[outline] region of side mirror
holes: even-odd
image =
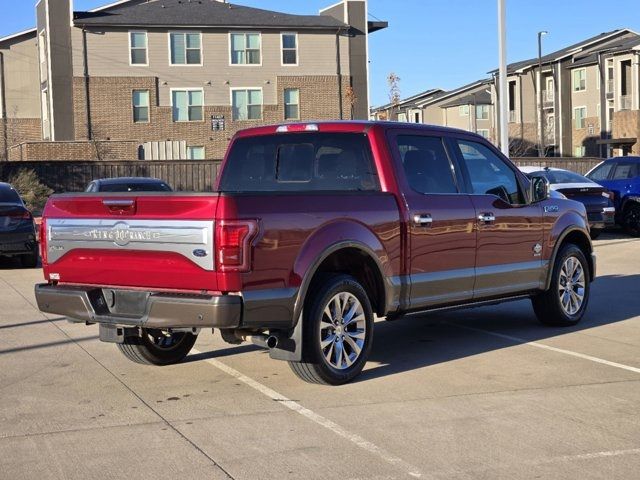
[[[532,203],[536,203],[541,202],[550,198],[551,192],[551,187],[549,181],[546,177],[542,176],[533,176],[531,179],[531,188],[530,197]]]

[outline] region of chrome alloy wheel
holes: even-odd
[[[560,303],[565,313],[572,316],[579,312],[584,302],[585,290],[585,273],[581,262],[575,257],[568,257],[565,261],[560,271],[559,276],[558,288],[559,292]]]
[[[344,370],[352,366],[360,355],[364,346],[367,332],[365,312],[360,302],[352,293],[342,292],[334,296],[324,308],[319,331],[321,350],[326,362],[332,367],[339,370]]]

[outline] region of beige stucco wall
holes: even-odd
[[[33,118],[39,118],[41,114],[39,95],[39,78],[37,40],[36,42],[35,34],[0,44],[0,50],[4,57],[4,66],[5,98],[7,117],[20,119]]]
[[[586,90],[577,92],[573,90],[573,72],[579,69],[572,69],[571,76],[571,83],[568,87],[571,92],[571,110],[570,114],[572,119],[574,119],[574,109],[583,106],[587,108],[586,117],[591,118],[599,117],[600,113],[600,93],[599,70],[596,65],[585,66],[586,76]],[[579,139],[574,139],[575,146]],[[599,135],[599,131],[595,133]]]
[[[276,82],[277,76],[302,76],[335,75],[337,70],[336,57],[336,32],[327,31],[310,33],[298,32],[298,66],[281,66],[281,31],[262,31],[262,66],[230,66],[229,30],[204,30],[202,37],[203,66],[171,66],[169,55],[169,29],[148,30],[148,52],[149,66],[129,66],[129,30],[118,30],[87,34],[87,43],[89,55],[89,75],[93,77],[108,77],[116,75],[126,77],[144,77],[155,76],[159,78],[160,106],[170,106],[170,89],[175,88],[204,88],[206,105],[230,105],[230,88],[253,87],[263,87],[264,104],[278,104]],[[72,28],[74,76],[82,76],[83,70],[82,31],[78,28]],[[341,37],[342,75],[349,76],[348,38]]]

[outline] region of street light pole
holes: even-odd
[[[547,34],[547,31],[540,31],[538,35],[538,92],[539,108],[538,112],[539,122],[539,136],[538,134],[539,142],[538,153],[539,157],[545,157],[545,146],[544,123],[544,117],[542,81],[543,81],[542,74],[542,36]]]
[[[507,92],[508,88],[507,79],[506,28],[506,9],[505,4],[506,0],[498,0],[498,22],[499,44],[499,105],[500,109],[499,122],[499,126],[501,150],[506,156],[509,156],[508,114],[508,103]]]

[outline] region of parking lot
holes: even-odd
[[[544,328],[537,323],[528,301],[377,323],[371,362],[354,384],[336,388],[306,385],[294,377],[286,364],[270,360],[264,352],[250,345],[232,346],[204,331],[187,363],[166,368],[146,367],[128,362],[113,345],[98,342],[98,326],[71,325],[61,318],[47,318],[34,307],[33,284],[41,280],[40,270],[23,270],[4,260],[0,266],[0,479],[168,478],[192,479],[385,479],[406,478],[497,479],[537,478],[638,479],[640,464],[640,241],[612,233],[595,242],[599,269],[587,316],[578,327],[567,329]]]

